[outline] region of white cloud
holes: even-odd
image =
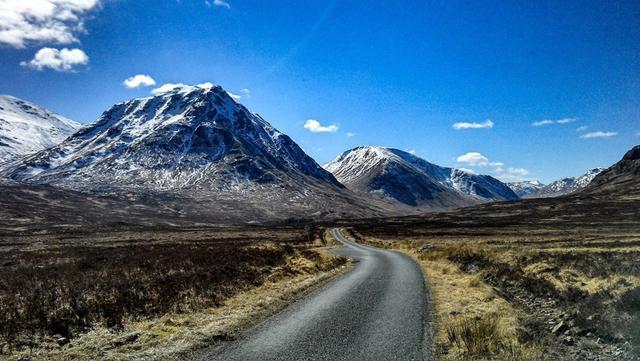
[[[147,86],[152,86],[156,84],[155,80],[150,76],[148,75],[139,74],[128,78],[123,81],[124,86],[130,89],[135,88],[141,87],[142,86],[146,87]]]
[[[237,101],[241,99],[243,97],[237,94],[235,94],[231,92],[227,91],[227,94],[232,98]]]
[[[576,129],[577,132],[581,132],[585,131],[590,127],[586,126],[581,126]]]
[[[58,49],[44,47],[37,52],[32,60],[28,62],[24,61],[20,63],[21,66],[28,67],[40,71],[46,68],[49,68],[56,71],[73,71],[75,66],[84,65],[89,62],[89,57],[80,49],[66,49],[68,48]]]
[[[536,127],[554,124],[566,124],[571,123],[576,121],[578,119],[572,118],[564,118],[560,119],[552,120],[548,119],[536,121],[532,123],[532,126]]]
[[[527,169],[510,167],[506,169],[501,167],[497,167],[494,171],[495,176],[504,182],[512,182],[529,180],[527,176],[531,173]]]
[[[165,93],[173,90],[177,88],[180,88],[187,87],[187,85],[180,83],[166,83],[159,87],[152,90],[151,93],[154,95]]]
[[[619,133],[615,132],[612,132],[596,131],[594,132],[590,132],[582,135],[580,138],[587,139],[608,138],[610,138],[617,135]]]
[[[314,119],[308,119],[304,125],[304,128],[314,133],[329,132],[335,132],[339,129],[338,125],[334,124],[329,125],[325,126],[321,125],[320,122]]]
[[[536,127],[541,126],[547,125],[554,124],[554,121],[550,120],[541,120],[539,121],[533,122],[532,125]]]
[[[223,0],[214,0],[212,1],[206,0],[205,3],[207,6],[211,6],[212,5],[220,7],[224,7],[228,9],[231,8],[230,4],[227,2]]]
[[[490,119],[488,119],[484,122],[457,122],[453,124],[453,128],[457,130],[466,129],[476,129],[489,128],[493,128],[494,124]]]
[[[244,88],[239,91],[246,95],[249,95],[250,93],[250,89],[246,88]]]
[[[349,132],[348,133],[347,131],[346,136],[350,138],[355,136],[355,133]]]
[[[204,89],[210,89],[214,87],[215,85],[213,83],[209,82],[204,82],[206,83],[201,83],[196,85],[196,87]]]
[[[512,175],[517,176],[525,176],[529,174],[529,171],[523,168],[513,168],[509,167],[511,168],[507,168],[507,172]]]
[[[459,164],[460,163],[466,164],[472,166],[501,166],[504,164],[501,162],[490,162],[487,157],[478,152],[468,152],[468,153],[458,156],[456,160]]]
[[[23,48],[30,44],[48,42],[67,44],[78,41],[77,34],[85,32],[84,19],[89,11],[100,7],[100,0],[0,0],[0,43],[17,48]]]
[[[458,156],[456,160],[457,162],[472,165],[484,165],[488,163],[488,158],[478,152],[468,152],[468,153]]]
[[[476,175],[478,173],[472,169],[466,168],[457,168],[457,169],[470,174]]]

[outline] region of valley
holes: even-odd
[[[0,168],[0,263],[5,276],[0,284],[0,352],[7,360],[241,359],[290,359],[302,354],[306,358],[353,359],[543,360],[549,355],[558,360],[633,360],[638,354],[638,268],[640,145],[628,151],[620,161],[606,169],[592,169],[584,175],[544,185],[538,182],[505,183],[491,176],[437,165],[399,149],[369,146],[353,147],[322,168],[288,137],[238,103],[217,85],[179,86],[154,96],[118,103],[59,144],[4,162]]]

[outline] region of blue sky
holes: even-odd
[[[607,166],[618,160],[631,146],[640,143],[640,15],[640,1],[609,3],[598,1],[477,2],[381,1],[321,1],[179,0],[70,0],[69,8],[61,8],[55,0],[5,0],[0,6],[23,21],[0,17],[0,92],[27,99],[81,122],[91,122],[116,101],[148,95],[152,89],[166,83],[215,83],[242,97],[238,100],[294,139],[321,164],[347,149],[359,145],[380,145],[409,150],[436,164],[468,168],[505,179],[541,179],[544,183],[565,176],[578,175],[594,166]],[[151,76],[157,85],[128,89],[122,81],[139,73]]]

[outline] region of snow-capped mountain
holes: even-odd
[[[571,177],[565,178],[552,182],[536,191],[525,195],[524,198],[542,198],[555,197],[575,192],[584,188],[600,173],[606,169],[604,168],[594,168],[587,171],[584,175],[577,177]]]
[[[438,166],[406,152],[391,148],[364,146],[345,151],[333,161],[323,166],[329,171],[346,187],[356,192],[373,194],[389,199],[393,199],[405,205],[436,209],[450,208],[491,201],[519,199],[517,195],[507,186],[493,177],[473,174],[462,170]]]
[[[211,187],[215,182],[217,186],[233,188],[242,183],[268,184],[276,180],[284,181],[290,177],[300,181],[305,177],[329,184],[337,188],[343,187],[333,177],[308,156],[287,136],[278,131],[258,115],[250,112],[243,106],[235,102],[220,86],[182,86],[156,96],[136,99],[119,103],[108,110],[96,121],[57,146],[26,158],[18,164],[10,166],[5,174],[16,180],[67,186],[75,189],[115,187],[128,187],[161,190],[171,190],[194,186]]]
[[[505,184],[508,186],[521,198],[538,191],[545,186],[545,185],[537,180],[533,181],[529,181],[511,182]]]
[[[34,153],[58,144],[77,131],[82,125],[29,102],[9,95],[0,95],[0,164],[12,161],[26,155]]]
[[[0,172],[1,176],[24,182],[49,185],[96,194],[124,197],[137,201],[147,199],[161,206],[184,210],[190,214],[212,214],[213,219],[235,219],[252,220],[315,217],[319,215],[376,215],[381,209],[372,203],[360,200],[311,158],[294,142],[263,119],[236,102],[219,85],[179,86],[159,95],[117,103],[101,115],[98,119],[58,145],[10,164]]]

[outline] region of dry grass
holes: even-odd
[[[499,329],[507,339],[515,339],[529,353],[541,348],[549,359],[601,359],[634,360],[640,357],[640,268],[640,224],[638,220],[638,203],[588,201],[580,200],[565,203],[555,200],[537,200],[526,203],[512,203],[494,204],[442,214],[363,222],[351,225],[361,240],[383,247],[401,249],[420,258],[432,290],[438,324],[438,343],[444,359],[463,357],[470,350],[461,350],[460,345],[446,337],[447,331],[454,319],[486,319],[499,314]],[[554,334],[550,330],[561,323],[560,329]]]
[[[241,328],[280,308],[302,291],[333,275],[346,261],[324,252],[324,242],[311,230],[283,230],[280,243],[273,234],[238,232],[231,232],[222,237],[204,237],[199,232],[156,236],[150,241],[138,241],[124,237],[121,243],[98,239],[90,246],[76,239],[41,244],[31,243],[18,248],[10,245],[2,247],[0,266],[4,276],[0,281],[0,349],[5,356],[16,359],[21,355],[30,355],[36,359],[130,359],[134,353],[137,359],[162,357],[233,336]],[[56,340],[62,337],[66,340],[59,345]]]
[[[397,249],[412,256],[420,264],[429,285],[436,326],[435,352],[440,360],[472,360],[487,359],[510,360],[540,360],[541,356],[538,345],[522,343],[518,339],[518,320],[519,312],[508,302],[497,294],[491,286],[485,283],[480,274],[465,272],[454,262],[448,259],[458,251],[465,253],[464,249],[456,249],[452,246],[421,252],[417,251],[423,242],[399,242],[387,239],[385,240],[369,236],[365,238],[351,229],[348,233],[353,239],[379,247]]]

